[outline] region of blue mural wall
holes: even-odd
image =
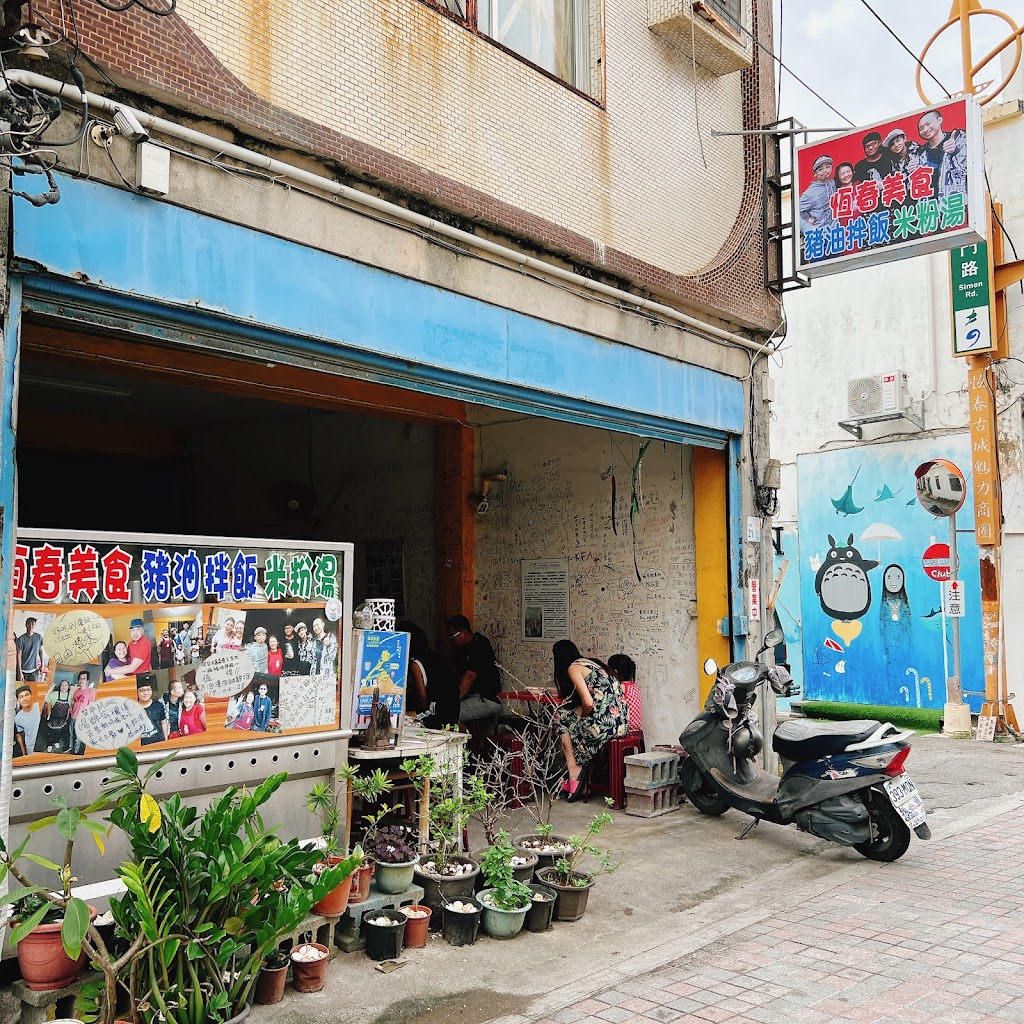
[[[800,587],[805,699],[941,708],[945,701],[945,677],[952,672],[952,625],[942,614],[942,585],[925,575],[922,558],[930,543],[948,541],[948,521],[931,516],[921,508],[915,497],[914,468],[932,458],[948,458],[962,468],[970,466],[969,438],[965,435],[856,447],[798,457]],[[962,687],[974,712],[979,711],[984,691],[978,553],[972,534],[973,510],[969,499],[957,517],[960,576],[965,589],[966,613],[961,622]]]
[[[798,536],[795,524],[788,524],[773,531],[774,571],[776,579],[784,561],[790,562],[775,605],[776,621],[784,632],[786,640],[786,657],[795,686],[793,697],[777,697],[778,710],[789,710],[792,700],[800,700],[804,695],[803,676],[802,631],[800,604],[800,581],[801,573]]]

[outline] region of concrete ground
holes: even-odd
[[[407,951],[405,965],[391,974],[381,974],[364,954],[343,955],[329,967],[327,988],[317,995],[288,994],[282,1003],[253,1010],[255,1024],[367,1024],[449,1021],[472,1024],[510,1015],[510,1024],[536,1019],[566,1024],[616,1023],[639,1014],[604,1013],[619,1005],[599,999],[588,1010],[571,1007],[602,992],[613,992],[612,1000],[634,998],[614,984],[681,963],[717,942],[724,946],[791,907],[798,897],[809,906],[813,894],[833,892],[838,880],[878,870],[883,888],[926,892],[953,863],[939,840],[926,844],[914,839],[907,855],[898,864],[879,868],[857,854],[790,829],[763,824],[741,844],[734,839],[748,818],[732,810],[718,819],[705,818],[688,806],[661,818],[644,820],[613,811],[614,823],[603,835],[604,845],[623,857],[618,872],[597,880],[585,918],[538,935],[525,933],[505,943],[482,936],[473,947],[451,948],[436,934],[424,949]],[[936,836],[957,833],[1024,801],[1024,746],[918,737],[906,766],[922,792]],[[556,833],[580,831],[599,806],[594,800],[588,805],[559,803],[554,819]],[[671,1008],[642,1021],[674,1021],[686,1015]],[[826,1020],[784,1015],[774,1018],[755,1016],[751,1020]],[[712,1013],[695,1020],[726,1020]],[[666,980],[650,976],[652,990]],[[852,890],[843,899],[860,899]]]

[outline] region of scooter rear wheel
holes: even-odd
[[[716,789],[692,759],[684,758],[680,770],[680,780],[685,794],[696,809],[707,816],[719,816],[729,808],[730,804]]]
[[[892,862],[903,856],[910,844],[910,829],[885,796],[872,790],[867,793],[865,801],[869,815],[872,834],[872,839],[866,842],[854,845],[856,850],[869,859],[882,862]]]

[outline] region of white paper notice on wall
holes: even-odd
[[[306,728],[336,724],[338,713],[336,681],[331,675],[316,674],[307,676],[285,676],[280,679],[279,718],[283,729]]]
[[[762,522],[760,518],[751,516],[747,517],[746,536],[746,541],[750,543],[760,543],[762,536]]]
[[[758,623],[761,619],[761,602],[760,581],[758,577],[754,576],[749,579],[747,587],[748,591],[748,612],[750,621]]]

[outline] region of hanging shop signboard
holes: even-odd
[[[17,656],[14,751],[16,765],[107,755],[121,745],[154,749],[249,742],[262,736],[332,730],[338,727],[343,637],[338,611],[351,576],[350,545],[323,545],[312,551],[282,542],[236,541],[219,543],[208,538],[61,537],[22,530],[17,539],[12,576],[13,626]]]
[[[961,98],[806,145],[796,149],[796,183],[800,238],[799,270],[810,278],[926,253],[983,243],[987,229],[981,108],[972,98]]]

